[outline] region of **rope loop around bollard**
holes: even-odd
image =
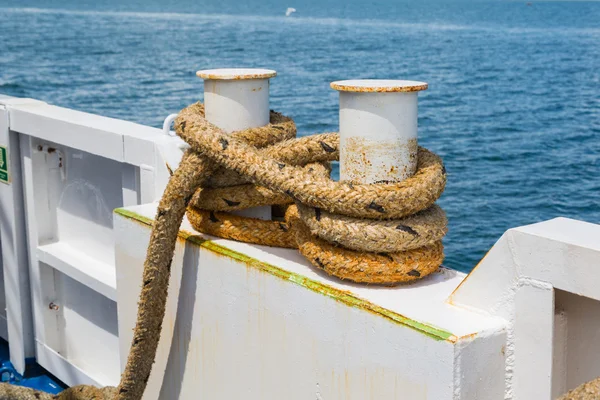
[[[238,175],[235,186],[200,187],[193,196],[188,212],[188,219],[196,230],[219,237],[262,245],[297,248],[314,266],[338,278],[360,283],[392,285],[416,280],[428,275],[440,266],[443,259],[441,240],[447,231],[447,221],[444,211],[434,203],[443,191],[446,180],[445,168],[439,157],[423,148],[419,148],[417,173],[401,183],[354,184],[334,181],[329,178],[330,169],[319,163],[339,160],[339,136],[335,134],[316,135],[297,139],[284,138],[271,145],[257,149],[251,137],[240,138],[239,134],[230,136],[204,119],[202,104],[195,104],[183,110],[175,122],[175,131],[197,152],[219,164],[220,168]],[[228,212],[258,206],[273,205],[290,206],[284,220],[267,221],[234,215]],[[273,123],[265,129],[275,130]]]

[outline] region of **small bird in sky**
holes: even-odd
[[[289,7],[289,9],[288,7],[285,14],[287,18],[288,17],[292,15],[291,14],[297,11],[295,8],[293,8]]]

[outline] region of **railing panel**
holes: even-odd
[[[22,233],[21,241],[3,231],[11,227],[3,222],[1,236],[4,262],[11,253],[4,250],[21,245],[23,256],[8,266],[4,263],[5,287],[12,292],[6,294],[7,309],[22,317],[23,322],[8,315],[8,330],[13,362],[24,370],[24,359],[35,355],[39,363],[70,386],[89,382],[98,385],[116,385],[119,378],[119,363],[113,223],[113,209],[146,201],[153,201],[160,195],[169,176],[169,168],[174,168],[182,153],[179,139],[164,135],[161,130],[132,123],[71,110],[28,99],[1,99],[5,104],[0,112],[0,146],[8,135],[12,141],[6,146],[16,166],[10,187],[12,199],[0,198],[3,208],[20,209],[24,216],[17,227]],[[162,154],[167,154],[172,165],[168,166]],[[21,326],[29,322],[29,334]],[[13,351],[13,345],[21,345],[21,351]],[[0,194],[7,188],[0,182]],[[24,297],[27,301],[20,305],[17,300]],[[18,330],[11,336],[11,326]],[[30,349],[29,353],[22,351],[27,345]],[[20,344],[19,337],[28,342]],[[31,327],[35,320],[35,332]]]

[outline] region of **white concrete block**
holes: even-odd
[[[455,347],[456,364],[454,368],[455,392],[455,399],[465,400],[496,399],[503,399],[505,391],[505,372],[507,331],[482,332],[462,339]]]
[[[463,275],[446,270],[413,285],[391,288],[362,286],[340,282],[315,270],[293,250],[256,246],[203,236],[194,232],[186,221],[179,235],[187,242],[178,242],[173,263],[168,309],[159,351],[158,368],[153,371],[145,399],[155,398],[155,389],[162,386],[160,399],[208,398],[213,399],[245,398],[268,399],[344,398],[350,399],[466,399],[472,393],[481,393],[480,399],[495,399],[503,393],[504,359],[502,352],[505,323],[502,319],[491,318],[449,305],[444,301]],[[129,349],[146,249],[156,205],[147,205],[118,211],[115,224],[117,239],[117,281],[122,355]],[[457,380],[454,371],[460,364],[467,376],[468,365],[478,365],[463,381]],[[483,361],[480,354],[484,348],[489,356]],[[485,389],[490,382],[496,382],[492,388]]]
[[[518,264],[523,267],[523,275],[538,280],[551,283],[554,287],[565,291],[600,300],[600,235],[600,225],[563,218],[557,218],[552,220],[515,229],[513,235],[515,243],[514,254]]]
[[[567,350],[568,332],[568,317],[566,311],[560,310],[558,309],[560,300],[555,301],[554,328],[553,351],[552,380],[552,399],[555,399],[568,391],[567,381],[568,369],[567,371],[568,354]]]
[[[506,399],[550,398],[559,392],[571,389],[581,383],[600,375],[600,362],[593,355],[600,337],[600,327],[595,316],[600,314],[600,275],[598,267],[600,263],[600,226],[564,218],[557,218],[552,220],[509,230],[453,294],[450,301],[458,306],[505,318],[509,321],[507,338]],[[555,308],[553,290],[559,290],[561,300]],[[565,328],[563,319],[554,317],[556,312],[568,316]]]
[[[519,283],[515,298],[515,307],[516,311],[512,328],[514,332],[514,343],[509,343],[509,351],[514,350],[514,361],[509,353],[509,367],[513,368],[512,398],[516,400],[527,399],[552,400],[551,392],[552,384],[552,362],[554,311],[554,293],[551,285],[530,280],[524,280]]]
[[[449,300],[452,304],[469,309],[473,309],[507,319],[511,318],[512,312],[506,305],[514,295],[519,276],[519,272],[510,248],[509,237],[512,231],[507,231],[496,243],[450,297]]]

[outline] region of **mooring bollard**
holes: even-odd
[[[253,69],[233,68],[231,69],[218,69],[197,71],[197,76],[204,79],[204,96],[206,119],[213,124],[229,133],[240,130],[267,125],[269,121],[269,78],[276,76],[276,71],[265,69]]]
[[[276,71],[264,69],[231,68],[229,69],[222,69],[202,70],[197,72],[197,76],[204,79],[204,94],[205,116],[208,121],[228,133],[245,129],[264,126],[268,124],[270,119],[269,94],[269,78],[276,76]],[[267,220],[271,218],[271,206],[262,206],[234,213],[242,216],[258,218]]]
[[[417,136],[417,121],[418,115],[417,92],[428,88],[427,83],[401,80],[345,80],[331,83],[331,87],[340,92],[339,128],[340,132],[340,180],[358,183],[371,183],[388,181],[399,182],[413,175],[416,171],[418,143]]]

